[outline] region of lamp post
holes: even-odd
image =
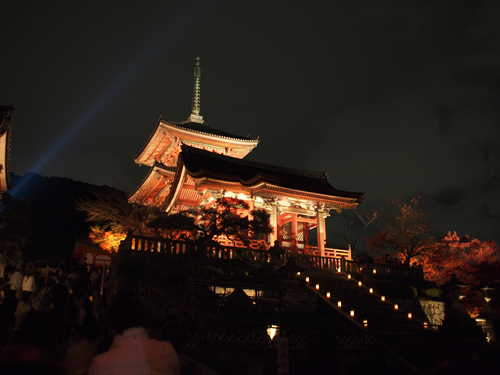
[[[288,339],[282,336],[279,325],[269,325],[267,332],[272,341],[276,336],[277,360],[277,374],[280,375],[289,374],[289,356]]]

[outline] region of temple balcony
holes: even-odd
[[[257,243],[253,247],[235,246],[236,242],[230,246],[215,242],[208,244],[201,244],[193,242],[178,241],[159,238],[134,235],[130,235],[120,244],[120,249],[128,249],[133,251],[155,253],[162,253],[170,255],[196,253],[210,258],[221,259],[228,259],[247,258],[280,266],[284,266],[291,261],[301,268],[313,268],[326,269],[358,277],[369,274],[399,278],[406,278],[423,280],[423,271],[419,268],[376,263],[361,263],[348,258],[351,254],[350,250],[338,249],[327,249],[328,256],[323,257],[318,255],[319,251],[317,247],[308,246],[305,250],[310,251],[309,254],[297,252],[285,251],[279,255],[273,255],[266,249],[261,249]]]

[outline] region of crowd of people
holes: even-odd
[[[179,374],[179,364],[175,350],[168,342],[162,342],[160,346],[149,339],[141,325],[139,310],[136,301],[119,298],[109,306],[105,306],[105,299],[101,299],[107,275],[103,275],[103,269],[83,263],[74,264],[67,267],[61,264],[48,264],[28,262],[14,267],[7,267],[0,282],[0,374],[59,374],[66,375],[87,374],[91,375],[115,373],[120,362],[123,369],[118,373],[171,374]],[[132,356],[127,352],[133,345],[142,346],[142,350],[132,350],[144,356]]]
[[[102,269],[81,263],[65,267],[61,264],[37,263],[29,262],[25,264],[19,264],[15,267],[6,267],[0,288],[3,297],[1,308],[2,318],[0,323],[2,326],[0,344],[5,347],[10,337],[20,328],[25,316],[31,311],[41,311],[61,322],[67,322],[71,327],[84,324],[84,319],[97,318],[97,308],[99,301],[102,278]]]

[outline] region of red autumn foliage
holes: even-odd
[[[465,236],[461,238],[454,232],[449,234],[435,243],[434,250],[418,258],[419,263],[423,266],[425,278],[436,282],[441,285],[449,280],[452,274],[456,274],[459,280],[472,287],[476,286],[483,280],[490,282],[496,282],[500,281],[500,251],[496,241],[482,241]]]

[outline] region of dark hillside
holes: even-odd
[[[15,198],[27,203],[33,212],[32,222],[33,238],[32,244],[27,247],[24,252],[26,257],[36,259],[51,259],[60,260],[68,258],[72,253],[77,239],[83,239],[88,238],[88,231],[89,223],[85,222],[85,214],[75,209],[75,203],[78,198],[85,199],[90,199],[94,197],[94,192],[110,190],[117,194],[127,194],[116,189],[105,186],[97,186],[67,178],[53,177],[44,177],[34,173],[30,173],[23,176],[11,175],[12,190],[16,191],[16,185],[23,183],[24,179],[28,180],[20,191],[16,192]]]

